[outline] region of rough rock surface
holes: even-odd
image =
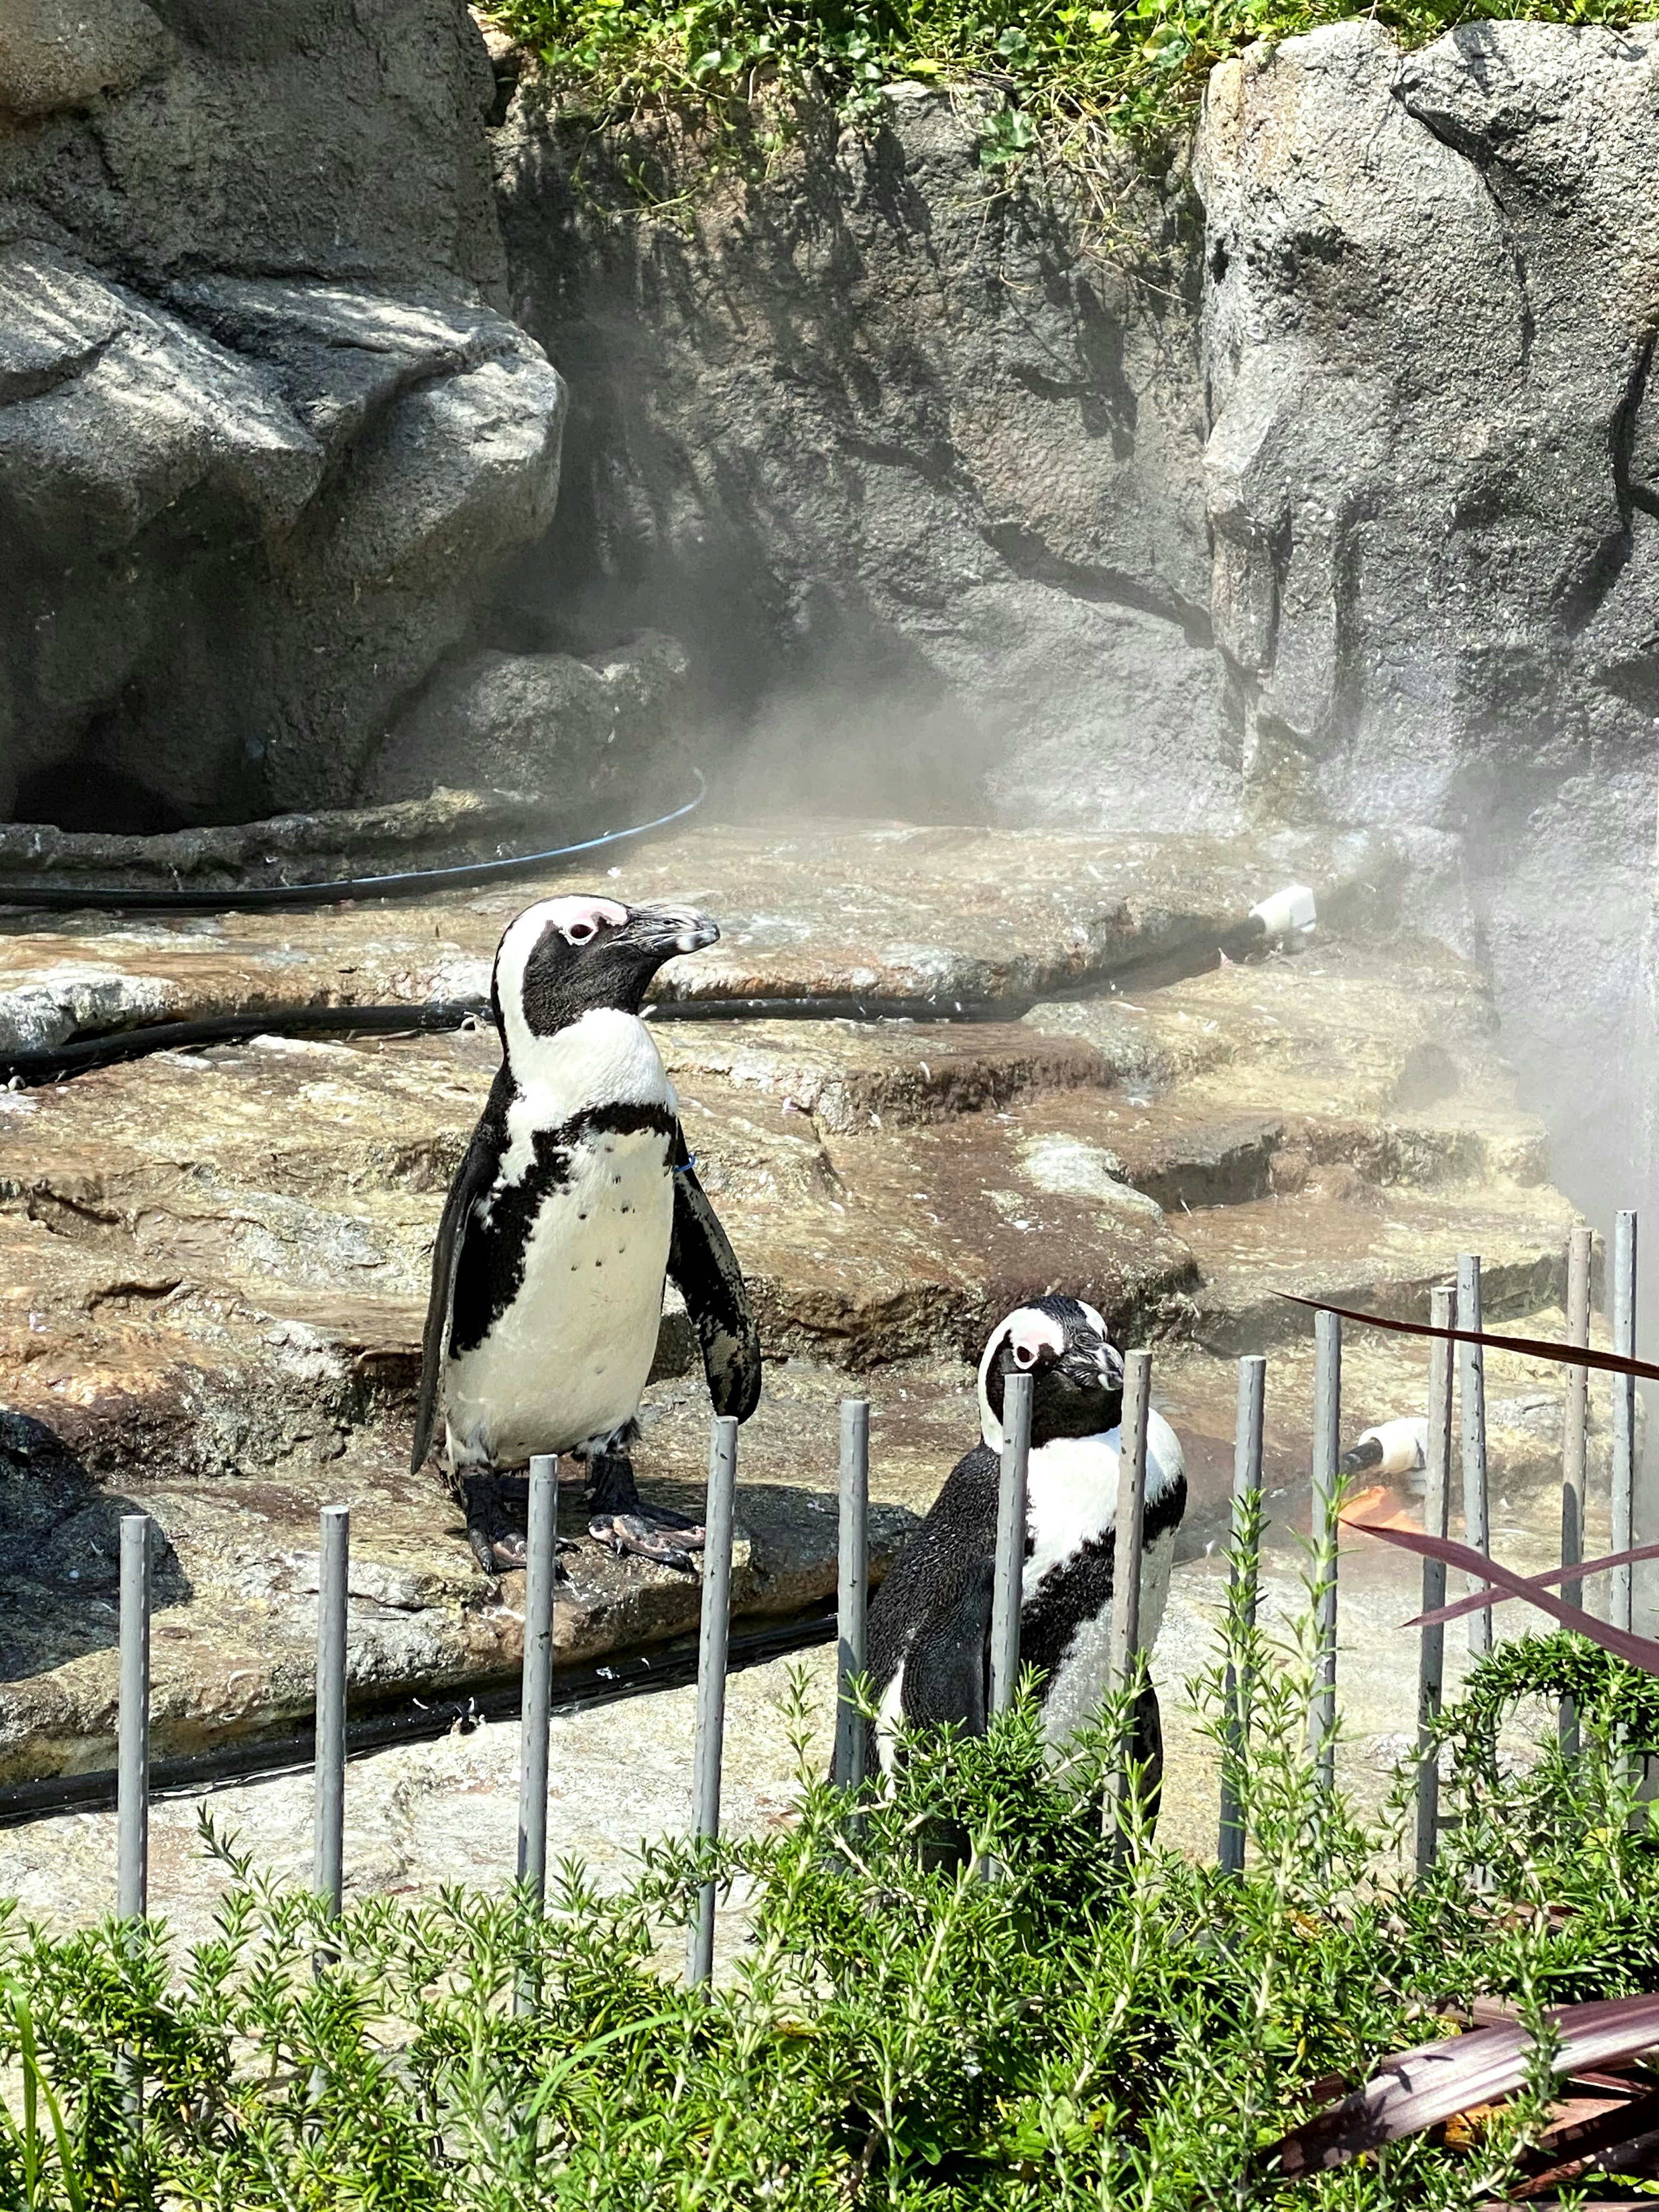
[[[1534,1076],[1534,1096],[1577,1116],[1580,1159],[1625,1158],[1644,1080],[1631,1041],[1648,902],[1659,674],[1659,504],[1651,475],[1656,401],[1649,374],[1659,298],[1659,42],[1646,26],[1626,33],[1525,23],[1472,25],[1403,58],[1378,27],[1340,25],[1218,68],[1206,102],[1195,168],[1206,209],[1205,368],[1211,424],[1205,459],[1216,637],[1244,708],[1245,776],[1275,815],[1437,822],[1463,833],[1514,1053],[1599,1072],[1595,1085]]]
[[[1649,361],[1658,308],[1659,46],[1650,31],[1480,23],[1404,56],[1379,26],[1359,21],[1255,50],[1216,73],[1189,176],[1118,180],[1104,227],[1066,178],[1031,170],[997,190],[976,165],[973,119],[914,87],[896,88],[872,136],[810,130],[753,181],[706,183],[690,213],[642,209],[630,173],[674,199],[684,176],[671,141],[548,117],[532,73],[522,78],[495,153],[515,311],[574,381],[558,559],[517,589],[687,635],[707,696],[759,714],[734,792],[754,804],[782,789],[886,789],[901,810],[960,819],[970,783],[998,821],[1224,829],[1237,820],[1415,824],[1461,837],[1477,928],[1458,942],[1489,961],[1529,1097],[1572,1142],[1558,1164],[1587,1203],[1638,1196],[1638,1034],[1651,840],[1659,601],[1659,450]],[[1569,1073],[1588,1060],[1605,1073],[1592,1103]]]
[[[1123,170],[1109,245],[1088,247],[1079,198],[1061,175],[1007,195],[990,190],[969,117],[901,87],[873,138],[811,125],[758,185],[708,185],[667,135],[611,142],[549,115],[527,77],[497,138],[496,165],[515,312],[573,383],[562,532],[556,563],[520,583],[614,623],[653,622],[695,641],[697,672],[712,713],[763,717],[749,784],[836,798],[866,783],[898,811],[957,821],[976,780],[1006,819],[1126,821],[1153,830],[1231,826],[1237,799],[1237,742],[1220,714],[1220,667],[1208,651],[1208,574],[1200,470],[1204,422],[1189,211]],[[671,197],[691,182],[691,216],[642,212],[630,174]]]
[[[90,9],[26,0],[0,30],[0,555],[10,587],[0,618],[0,812],[73,828],[153,830],[345,799],[366,752],[446,653],[462,642],[503,559],[546,531],[556,500],[564,386],[541,350],[501,314],[504,269],[482,136],[495,88],[483,44],[459,0],[311,0],[283,10],[104,0]]]
[[[376,749],[360,778],[360,796],[369,801],[416,799],[448,783],[536,794],[558,807],[565,836],[580,835],[589,806],[608,807],[612,823],[637,812],[641,791],[668,787],[675,763],[687,659],[676,640],[649,633],[624,647],[581,659],[568,654],[490,652],[468,658],[443,672]]]
[[[989,1322],[1031,1292],[1062,1286],[1092,1298],[1120,1332],[1158,1343],[1160,1395],[1188,1444],[1190,1557],[1220,1536],[1230,1477],[1236,1354],[1273,1349],[1269,1465],[1290,1525],[1306,1510],[1307,1321],[1273,1291],[1325,1291],[1415,1313],[1464,1249],[1484,1253],[1493,1310],[1555,1328],[1571,1210],[1547,1184],[1540,1127],[1516,1107],[1487,991],[1467,963],[1399,926],[1389,848],[812,825],[772,836],[712,827],[637,850],[600,880],[619,896],[688,896],[726,922],[722,944],[668,979],[685,994],[949,988],[1006,1001],[1007,1019],[961,1024],[685,1020],[667,1000],[653,1017],[705,1182],[753,1285],[768,1358],[767,1391],[742,1444],[740,1609],[793,1613],[833,1588],[836,1400],[868,1393],[882,1543],[890,1543],[975,1435],[971,1366]],[[0,1656],[0,1771],[9,1779],[106,1759],[112,1706],[112,1529],[125,1499],[141,1499],[167,1535],[157,1641],[157,1749],[179,1749],[290,1722],[307,1707],[318,1504],[354,1503],[353,1670],[362,1698],[501,1679],[517,1664],[520,1601],[472,1574],[453,1508],[404,1469],[430,1242],[442,1195],[495,1071],[494,1035],[349,1042],[289,1038],[155,1057],[48,1089],[0,1093],[0,1376],[7,1635]],[[38,1036],[104,1018],[477,988],[504,922],[537,891],[594,879],[563,877],[404,906],[132,927],[88,917],[0,939],[0,1023]],[[582,1543],[558,1636],[572,1658],[679,1633],[696,1616],[696,1582]],[[642,1479],[680,1506],[695,1504],[706,1458],[707,1405],[683,1316],[666,1315],[640,1458]],[[1216,932],[1291,871],[1322,859],[1332,922],[1310,948],[1194,971],[1194,925]],[[1493,1467],[1517,1497],[1547,1484],[1559,1376],[1493,1364]],[[1416,1405],[1423,1389],[1419,1352],[1361,1340],[1348,1363],[1348,1418],[1357,1425]]]

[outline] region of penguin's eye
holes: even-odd
[[[1024,1343],[1017,1343],[1014,1347],[1014,1358],[1017,1366],[1022,1370],[1029,1370],[1035,1365],[1037,1355],[1035,1346]]]
[[[598,925],[591,921],[578,921],[570,924],[564,933],[568,942],[574,945],[582,945],[592,939],[598,934]]]

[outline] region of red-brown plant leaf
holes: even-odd
[[[1659,1543],[1640,1547],[1521,1578],[1529,1589],[1545,1588],[1608,1571],[1618,1566],[1659,1558]],[[1445,1624],[1507,1601],[1516,1593],[1494,1590],[1474,1594],[1417,1616],[1404,1624],[1407,1627],[1425,1627]],[[1348,1525],[1362,1527],[1375,1525],[1355,1522]]]
[[[1519,2023],[1486,2028],[1416,2047],[1388,2058],[1362,2088],[1285,2134],[1264,2156],[1278,2160],[1279,2178],[1288,2179],[1328,2169],[1358,2154],[1447,2120],[1459,2112],[1513,2094],[1525,2081],[1532,2038]],[[1561,2039],[1552,2064],[1559,2075],[1636,2056],[1659,2042],[1659,1994],[1564,2007],[1547,2014]]]
[[[1566,1345],[1556,1340],[1543,1340],[1448,1328],[1380,1316],[1283,1291],[1273,1295],[1317,1311],[1329,1311],[1342,1319],[1386,1331],[1475,1345],[1560,1364],[1659,1381],[1659,1365],[1591,1347]]]
[[[1419,1532],[1345,1520],[1343,1526],[1462,1570],[1512,1595],[1521,1596],[1566,1626],[1598,1643],[1621,1659],[1645,1672],[1659,1675],[1659,1644],[1612,1626],[1533,1585],[1468,1545]]]

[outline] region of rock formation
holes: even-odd
[[[543,113],[527,80],[495,142],[514,310],[573,380],[563,526],[547,589],[696,637],[704,691],[754,709],[793,788],[826,725],[847,734],[841,781],[875,783],[895,806],[959,817],[975,773],[985,806],[1004,821],[1226,828],[1237,820],[1412,825],[1461,839],[1482,951],[1535,1100],[1577,1119],[1577,1173],[1601,1196],[1591,1164],[1631,1163],[1659,692],[1659,446],[1647,372],[1659,303],[1659,40],[1533,24],[1473,26],[1408,56],[1366,22],[1257,49],[1215,73],[1189,178],[1121,179],[1109,207],[1087,203],[1065,174],[1030,173],[1003,191],[977,167],[972,126],[942,98],[898,87],[875,134],[805,133],[762,181],[706,193],[695,217],[654,216],[623,187],[617,146]],[[1593,1109],[1574,1070],[1598,1067]]]
[[[495,87],[483,45],[459,0],[319,0],[251,11],[235,0],[15,0],[0,32],[0,556],[9,589],[0,626],[0,811],[73,829],[161,830],[346,799],[368,749],[469,626],[505,556],[544,532],[556,500],[564,386],[540,349],[503,316],[505,269],[482,136]]]

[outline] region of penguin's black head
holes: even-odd
[[[590,1012],[606,1008],[637,1014],[652,977],[667,960],[717,942],[720,933],[714,922],[687,908],[630,907],[598,896],[568,896],[538,902],[519,915],[504,934],[498,948],[492,981],[492,998],[498,1027],[507,1042],[520,1022],[532,1036],[549,1036]]]
[[[1009,1315],[992,1333],[979,1365],[982,1437],[993,1449],[1001,1449],[1005,1384],[1010,1373],[1028,1373],[1033,1377],[1031,1443],[1033,1448],[1058,1438],[1097,1434],[1117,1426],[1121,1421],[1124,1370],[1121,1353],[1110,1344],[1103,1319],[1094,1308],[1072,1297],[1045,1296]]]

